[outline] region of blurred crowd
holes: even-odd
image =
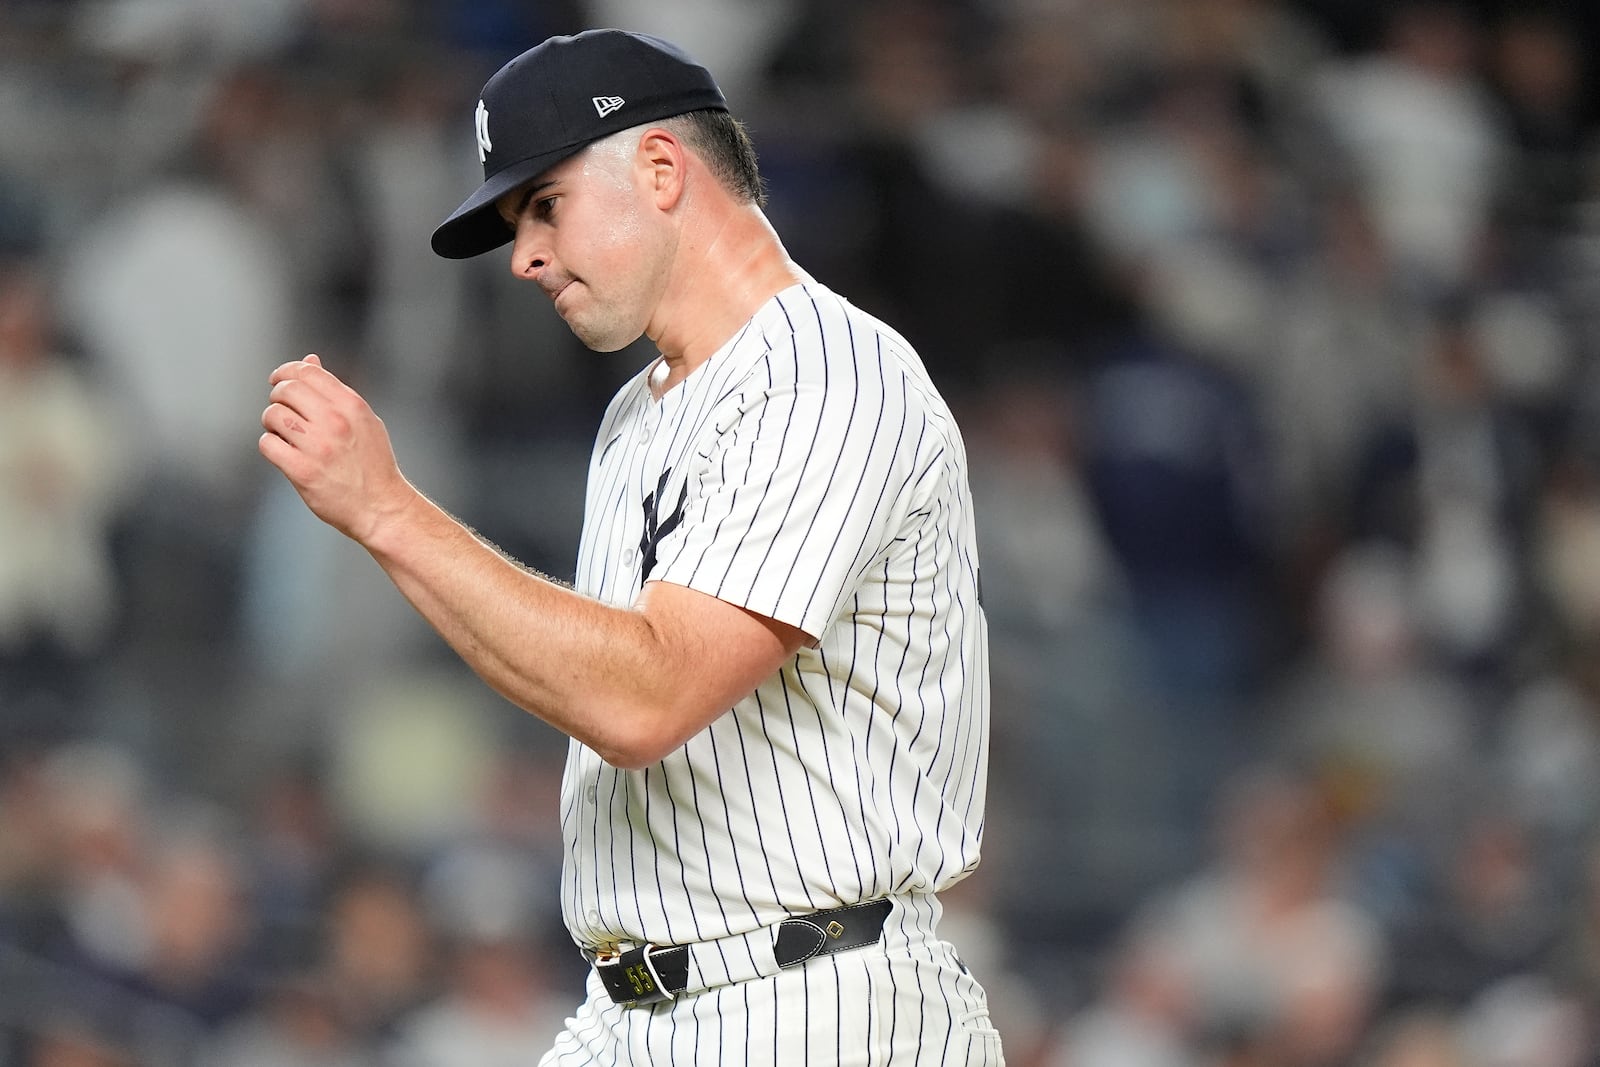
[[[0,1067],[484,1067],[530,1063],[579,996],[583,969],[556,916],[560,736],[487,693],[416,619],[367,558],[310,517],[254,452],[269,369],[308,351],[359,386],[384,417],[410,478],[512,555],[557,577],[572,574],[588,448],[603,402],[648,353],[590,354],[498,258],[448,264],[427,251],[429,232],[477,181],[470,108],[487,74],[548,34],[612,24],[667,35],[713,68],[760,149],[774,224],[801,265],[908,335],[958,412],[971,454],[992,639],[995,721],[985,865],[947,897],[946,931],[988,986],[1010,1062],[1026,1067],[1581,1067],[1600,1063],[1600,99],[1600,12],[1578,0],[164,0],[12,0],[0,5]]]

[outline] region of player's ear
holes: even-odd
[[[657,207],[662,210],[671,210],[681,197],[687,168],[688,152],[678,138],[665,128],[653,127],[645,132],[640,140],[635,162],[642,170]]]

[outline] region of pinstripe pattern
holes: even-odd
[[[779,293],[713,358],[656,402],[643,372],[620,391],[602,421],[591,466],[576,586],[611,604],[632,604],[646,579],[679,583],[798,627],[817,640],[741,702],[659,764],[637,771],[618,770],[575,741],[570,747],[561,801],[566,854],[562,893],[564,918],[579,945],[698,942],[757,930],[793,913],[894,895],[897,905],[883,948],[851,952],[753,983],[762,963],[737,939],[696,957],[710,984],[738,981],[654,1011],[590,1003],[550,1062],[749,1062],[766,1041],[773,1062],[847,1062],[871,1049],[943,1048],[928,1063],[997,1062],[998,1044],[988,1050],[982,992],[935,936],[936,892],[976,866],[983,824],[989,711],[986,626],[977,596],[977,558],[965,455],[959,432],[911,347],[887,327],[814,282]],[[793,1043],[854,1035],[844,1047],[796,1054]],[[938,1027],[940,1035],[907,1038],[912,1026]],[[962,1013],[977,1021],[950,1029]],[[850,974],[851,988],[828,979]]]

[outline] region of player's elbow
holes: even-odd
[[[628,748],[609,747],[597,750],[602,759],[608,764],[622,770],[642,770],[660,763],[670,751],[661,751],[651,748]]]
[[[695,715],[680,707],[648,705],[635,707],[614,715],[602,730],[588,744],[608,763],[623,770],[640,770],[657,764],[678,749],[704,725],[709,716]]]
[[[641,770],[658,764],[679,747],[682,743],[671,745],[642,742],[634,743],[605,743],[595,746],[597,752],[605,762],[621,770]]]

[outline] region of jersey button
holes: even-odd
[[[585,914],[585,918],[588,924],[592,926],[598,926],[601,917],[597,909],[590,908]]]
[[[624,565],[629,567],[633,566],[637,558],[637,550],[632,547],[625,549],[622,555],[622,561]]]
[[[587,799],[590,804],[596,804],[598,791],[596,784],[591,784],[586,787],[585,794]]]

